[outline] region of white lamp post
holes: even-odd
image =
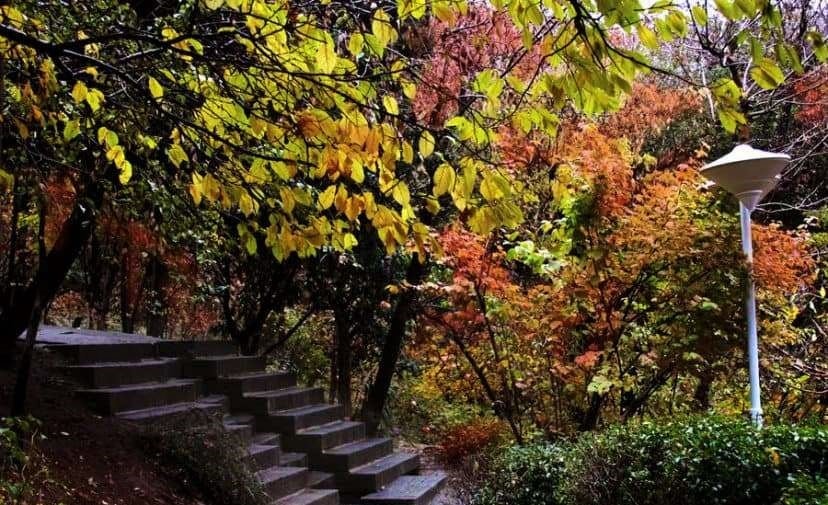
[[[750,216],[755,207],[768,192],[774,188],[780,178],[780,174],[790,161],[789,155],[758,150],[746,144],[742,144],[737,146],[727,155],[704,166],[701,171],[702,175],[711,180],[738,198],[740,202],[741,232],[743,251],[747,259],[750,273],[748,281],[745,302],[747,321],[749,374],[750,380],[751,417],[756,425],[762,427],[762,412],[760,396],[757,325],[756,316],[755,288],[752,273],[753,253]]]

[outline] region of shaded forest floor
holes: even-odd
[[[44,363],[40,362],[35,367],[30,383],[27,405],[30,414],[41,422],[40,433],[43,437],[38,441],[35,462],[24,474],[35,494],[34,499],[24,502],[28,505],[194,505],[203,503],[181,484],[168,475],[171,473],[142,448],[139,437],[115,420],[94,415],[70,395],[71,386],[62,379],[45,373]],[[0,416],[8,415],[8,406],[14,383],[14,376],[7,371],[0,371]],[[4,498],[0,495],[0,504],[5,505]]]

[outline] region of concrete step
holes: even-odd
[[[309,471],[308,478],[306,486],[309,488],[322,489],[334,489],[336,480],[334,474],[330,473],[315,471]]]
[[[72,365],[87,365],[99,363],[132,362],[148,359],[155,358],[155,348],[153,343],[115,343],[111,344],[58,344],[45,346],[50,350],[60,354]]]
[[[270,505],[339,505],[339,500],[338,491],[325,489],[305,489],[298,492],[275,501]]]
[[[382,490],[362,497],[361,501],[362,505],[427,505],[433,500],[445,484],[447,479],[445,473],[438,472],[426,475],[401,476]]]
[[[254,471],[266,469],[280,464],[281,448],[277,445],[262,445],[251,443],[248,447],[248,457],[247,461],[250,468]]]
[[[182,341],[166,340],[155,343],[156,351],[159,356],[176,357],[211,356],[219,356],[234,355],[238,354],[238,349],[236,345],[229,341],[216,340],[194,341]]]
[[[262,371],[266,364],[264,358],[255,356],[248,356],[226,355],[224,356],[203,356],[194,358],[184,363],[184,374],[189,377],[195,377],[207,379],[213,379],[224,376],[230,376],[258,371]]]
[[[323,425],[300,430],[293,434],[285,434],[282,439],[283,448],[287,450],[306,453],[321,452],[327,449],[365,438],[365,423],[349,421],[339,421]]]
[[[259,392],[276,390],[296,386],[296,379],[294,375],[286,372],[253,372],[249,373],[207,380],[206,385],[209,391],[227,395],[231,397],[240,397],[245,394]]]
[[[337,474],[337,487],[344,493],[361,495],[379,491],[399,477],[416,471],[419,467],[419,458],[417,454],[400,452],[392,454],[351,470],[350,472]]]
[[[308,458],[307,454],[303,453],[291,452],[282,452],[280,459],[280,466],[299,467],[308,467]]]
[[[200,380],[174,379],[165,382],[137,384],[111,388],[89,389],[78,390],[77,394],[84,400],[88,402],[93,410],[100,414],[109,415],[124,412],[189,402],[194,402],[198,399],[200,391]]]
[[[260,445],[280,445],[280,435],[275,433],[267,432],[257,432],[252,439],[252,443]]]
[[[344,408],[340,405],[333,405],[322,403],[320,404],[313,404],[292,409],[277,411],[257,418],[257,426],[264,429],[285,433],[294,433],[299,430],[336,421],[344,417]]]
[[[313,388],[291,387],[273,391],[255,393],[251,393],[243,396],[239,401],[240,409],[260,416],[283,410],[292,409],[313,404],[323,403],[324,399],[324,392],[322,388]]]
[[[276,466],[257,472],[256,475],[261,483],[264,490],[270,498],[275,500],[284,496],[298,492],[306,487],[309,472],[307,468],[295,467],[286,467]]]
[[[60,371],[74,378],[88,388],[105,388],[151,382],[161,382],[181,375],[181,365],[179,360],[175,358],[161,358],[159,359],[147,359],[139,361],[88,364],[84,365],[74,365],[61,367]]]
[[[346,473],[350,470],[389,455],[393,452],[393,441],[389,438],[370,438],[342,445],[317,453],[309,453],[309,467],[316,469],[338,473]]]
[[[238,438],[239,441],[243,444],[251,444],[254,431],[253,426],[248,424],[232,424],[225,423],[224,426],[225,430],[230,434]]]
[[[187,402],[162,406],[117,413],[118,418],[129,421],[144,424],[164,424],[180,418],[197,413],[199,417],[218,414],[226,409],[226,403],[222,397],[213,396],[199,399],[197,402]]]

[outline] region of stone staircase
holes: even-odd
[[[418,475],[420,463],[418,454],[393,451],[391,438],[368,438],[364,424],[347,419],[341,406],[326,403],[323,389],[298,386],[293,375],[282,372],[266,372],[264,358],[238,355],[234,346],[226,342],[147,341],[141,342],[61,344],[45,346],[61,355],[67,364],[60,369],[82,385],[76,392],[95,412],[138,423],[154,423],[194,410],[223,416],[224,427],[239,436],[248,446],[249,462],[274,505],[336,505],[340,503],[374,505],[424,505],[431,502],[445,482],[444,474]]]

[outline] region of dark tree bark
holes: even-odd
[[[361,417],[366,424],[369,433],[373,434],[377,432],[387,400],[392,380],[396,371],[396,366],[400,356],[405,338],[406,327],[412,315],[412,309],[417,296],[415,290],[407,289],[401,294],[394,310],[382,350],[379,366],[362,408]],[[425,259],[415,255],[409,264],[406,274],[406,281],[413,286],[421,283],[426,273]]]
[[[334,311],[335,317],[335,343],[334,347],[336,378],[335,387],[332,387],[335,391],[338,404],[342,405],[345,410],[345,415],[349,417],[352,413],[352,361],[351,357],[352,347],[352,334],[350,330],[351,325],[344,311],[335,309]]]
[[[32,360],[38,328],[42,317],[42,300],[40,292],[36,292],[29,318],[24,349],[19,364],[10,410],[11,416],[23,416],[26,412],[26,401]],[[48,277],[48,265],[46,261],[45,242],[45,203],[42,194],[38,200],[39,221],[38,236],[38,269],[35,279],[36,284],[42,277]]]
[[[150,260],[150,264],[148,268],[149,284],[149,298],[146,313],[147,322],[146,323],[147,332],[148,336],[161,337],[164,335],[166,327],[166,319],[163,311],[158,308],[162,306],[163,294],[163,289],[167,279],[168,273],[167,268],[156,254]]]
[[[52,249],[48,252],[39,268],[43,273],[37,276],[24,288],[12,298],[14,302],[4,307],[0,317],[0,367],[8,369],[13,365],[15,354],[16,340],[27,327],[36,304],[51,301],[58,291],[67,274],[91,235],[95,222],[97,210],[100,206],[103,196],[103,189],[98,182],[93,181],[88,184],[79,196],[70,216],[64,223]]]

